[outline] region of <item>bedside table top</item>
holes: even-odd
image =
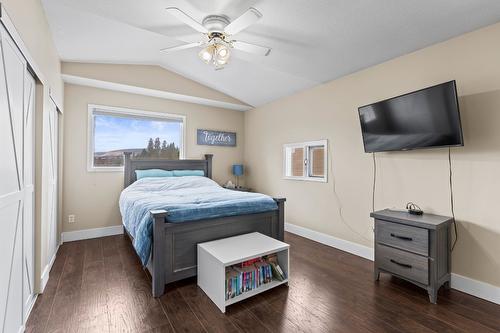
[[[370,216],[377,219],[389,221],[397,223],[409,225],[423,228],[432,229],[436,229],[449,223],[450,223],[454,220],[450,217],[425,213],[422,215],[413,215],[409,213],[405,210],[400,211],[396,210],[386,209],[370,213]]]

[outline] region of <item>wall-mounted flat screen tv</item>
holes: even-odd
[[[455,80],[434,86],[358,108],[362,132],[365,152],[369,153],[385,151],[394,151],[455,146],[463,146],[463,139]]]

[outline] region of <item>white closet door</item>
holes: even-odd
[[[24,183],[23,178],[23,128],[24,106],[24,83],[26,64],[24,59],[4,30],[0,27],[0,155],[2,160],[0,164],[0,266],[0,332],[18,332],[23,323],[22,279],[23,271],[23,240],[22,236],[23,222]]]
[[[34,78],[26,71],[25,77],[24,102],[24,181],[25,195],[23,225],[23,255],[24,259],[23,266],[23,315],[25,322],[34,301],[34,270],[35,266],[34,257],[34,166],[34,123],[35,101],[35,95],[36,83]]]
[[[50,100],[50,106],[44,114],[43,144],[44,148],[43,167],[44,171],[43,173],[44,181],[46,181],[45,191],[46,209],[46,230],[48,237],[47,242],[47,263],[52,260],[57,250],[57,210],[58,162],[58,112],[54,103]]]

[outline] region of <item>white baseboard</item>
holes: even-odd
[[[285,223],[285,231],[292,233],[341,250],[373,261],[374,259],[374,251],[372,248],[358,244],[348,241],[329,235],[303,227],[288,223]]]
[[[49,279],[49,277],[50,271],[55,261],[57,253],[59,249],[59,246],[58,246],[53,256],[49,262],[44,269],[41,276],[40,291],[40,293],[44,293],[43,292]]]
[[[118,226],[103,227],[101,228],[87,229],[75,231],[65,232],[62,233],[61,237],[62,243],[67,242],[88,239],[109,236],[123,234],[123,225],[116,225]]]
[[[285,223],[285,231],[307,238],[312,240],[338,249],[373,261],[374,259],[374,249],[348,241],[337,238],[333,236],[329,235],[296,225]],[[495,286],[490,284],[453,273],[451,275],[451,286],[452,288],[479,298],[498,304],[500,304],[500,287]]]
[[[451,286],[452,288],[474,296],[484,299],[497,304],[500,304],[500,287],[495,286],[484,282],[473,279],[453,273],[451,275]]]
[[[26,327],[26,324],[33,309],[37,299],[38,295],[38,293],[35,293],[32,298],[30,304],[30,305],[27,312],[24,316],[24,323],[22,327],[22,331],[19,332],[24,332]]]

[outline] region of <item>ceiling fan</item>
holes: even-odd
[[[160,51],[170,53],[181,50],[198,47],[203,47],[198,56],[207,64],[211,64],[217,69],[222,69],[229,60],[232,48],[246,52],[263,56],[267,56],[272,52],[270,48],[241,41],[233,39],[233,36],[258,21],[263,16],[258,10],[252,7],[240,16],[231,22],[227,16],[223,15],[209,15],[204,18],[201,24],[177,7],[168,7],[166,9],[170,14],[197,31],[203,34],[201,41],[162,49]]]

